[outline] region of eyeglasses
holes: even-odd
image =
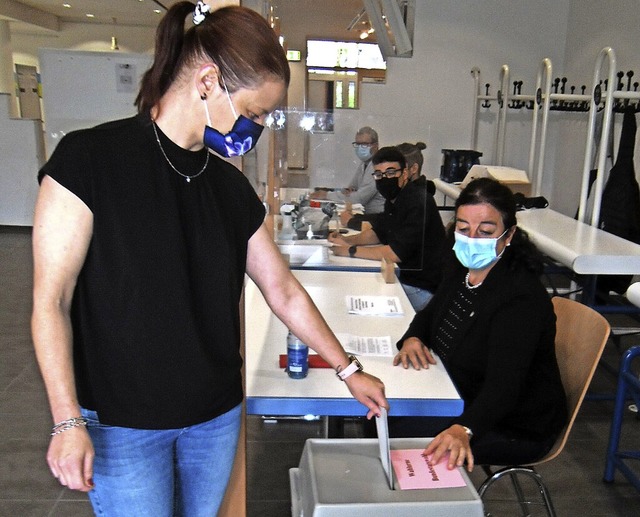
[[[352,146],[355,148],[361,148],[374,146],[377,142],[352,142]]]
[[[383,178],[391,178],[395,177],[400,173],[401,173],[403,169],[398,168],[398,169],[389,168],[384,171],[374,171],[372,174],[375,180],[379,180]]]

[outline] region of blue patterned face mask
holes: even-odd
[[[477,270],[486,268],[499,259],[504,250],[497,256],[496,251],[497,241],[504,236],[508,230],[506,230],[498,238],[473,238],[454,232],[455,242],[453,249],[457,257],[461,264],[471,270]]]
[[[245,154],[251,150],[256,144],[263,130],[263,126],[247,118],[242,115],[238,116],[236,112],[225,84],[224,86],[231,109],[236,119],[231,131],[224,135],[211,126],[211,121],[205,96],[203,99],[207,117],[208,124],[205,128],[203,141],[206,146],[215,152],[225,157],[240,156]]]

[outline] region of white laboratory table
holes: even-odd
[[[339,380],[331,368],[310,368],[307,378],[299,380],[290,379],[279,365],[279,355],[286,353],[286,327],[270,310],[256,285],[248,279],[245,289],[246,337],[246,406],[248,414],[273,415],[296,415],[361,416],[366,413],[365,407],[353,398],[344,383]],[[380,273],[337,271],[296,270],[292,272],[307,290],[333,331],[362,336],[391,336],[393,344],[402,336],[415,314],[399,283],[386,284]],[[456,416],[463,411],[463,403],[445,369],[440,363],[425,370],[417,371],[393,366],[391,357],[367,357],[361,357],[365,370],[385,382],[387,397],[390,403],[390,415]],[[399,296],[404,313],[400,316],[364,316],[347,314],[346,295],[366,295]]]
[[[517,212],[518,225],[529,234],[530,238],[542,252],[578,274],[589,275],[628,274],[640,274],[640,245],[636,244],[550,209],[544,208]],[[460,192],[460,186],[437,179],[434,182],[438,191],[456,200]]]

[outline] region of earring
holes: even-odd
[[[204,93],[203,94],[202,93],[200,97],[201,99],[201,100],[205,101],[207,99],[207,95],[208,94]]]

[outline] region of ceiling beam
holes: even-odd
[[[0,18],[4,17],[54,31],[60,32],[60,19],[56,16],[41,10],[32,7],[15,0],[0,0]]]

